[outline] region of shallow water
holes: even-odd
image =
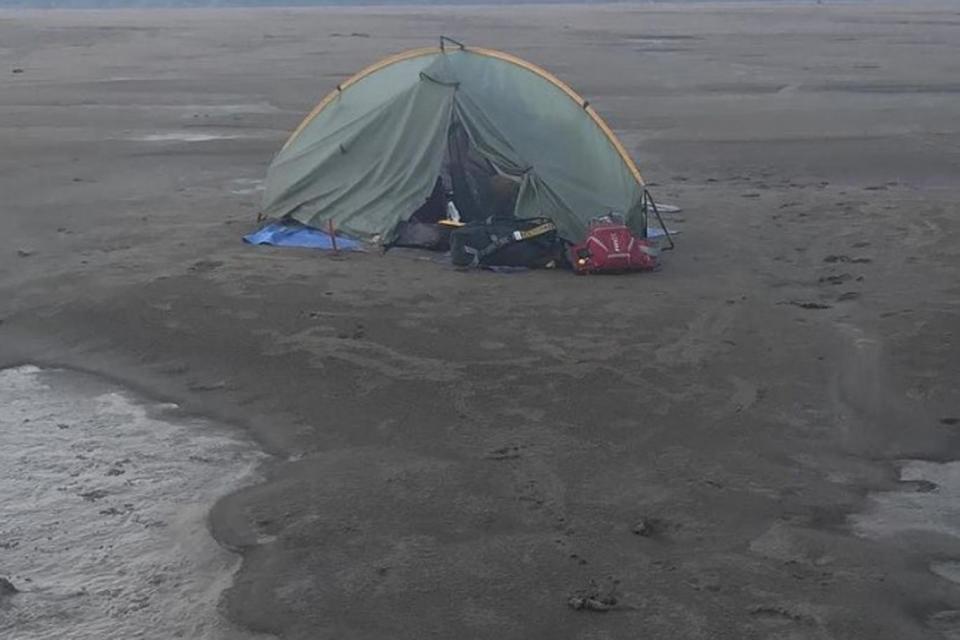
[[[239,178],[231,181],[230,193],[238,195],[249,195],[262,192],[265,188],[263,179]]]
[[[884,492],[871,495],[868,507],[864,512],[850,517],[850,524],[855,533],[862,536],[879,539],[910,535],[915,533],[932,534],[960,540],[960,461],[942,463],[913,460],[904,463],[900,470],[900,479],[904,487],[901,491]],[[960,640],[960,610],[947,609],[933,612],[925,621],[943,637],[950,640]],[[960,559],[941,559],[929,562],[931,574],[960,585]]]
[[[883,537],[915,532],[935,533],[960,538],[960,462],[940,463],[915,460],[905,462],[900,470],[900,478],[906,490],[872,494],[868,508],[864,513],[853,516],[851,520],[855,532],[870,537]]]
[[[133,135],[127,138],[128,140],[146,142],[204,142],[218,140],[229,140],[242,138],[244,136],[233,134],[200,133],[190,132],[171,132],[169,133],[157,133],[151,134]]]
[[[170,417],[169,407],[141,402],[131,394],[93,377],[70,372],[21,367],[0,371],[0,572],[22,591],[0,603],[0,637],[20,640],[134,638],[248,639],[258,637],[231,627],[216,611],[221,593],[230,583],[240,558],[218,546],[208,533],[205,516],[216,498],[256,479],[256,469],[264,458],[252,444],[212,424]]]

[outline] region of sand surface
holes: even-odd
[[[939,490],[957,455],[960,426],[960,219],[960,8],[928,6],[657,6],[644,7],[95,12],[0,12],[0,365],[59,365],[107,375],[160,401],[245,429],[274,457],[265,482],[219,501],[209,523],[221,543],[243,551],[243,566],[221,604],[233,623],[285,638],[480,638],[891,639],[960,637],[956,490],[940,501],[891,497]],[[434,42],[439,33],[515,53],[546,66],[586,95],[621,135],[659,199],[684,207],[668,221],[684,231],[661,272],[633,277],[579,278],[563,273],[459,273],[408,252],[344,256],[243,246],[238,237],[253,229],[263,171],[288,132],[336,81],[389,52]],[[618,605],[606,613],[569,608],[573,596],[615,592]],[[938,511],[932,527],[880,512],[915,504]]]

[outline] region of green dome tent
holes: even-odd
[[[621,212],[638,235],[647,234],[643,179],[631,158],[609,127],[585,100],[553,75],[530,63],[497,50],[442,46],[407,51],[378,62],[345,81],[321,101],[291,136],[268,169],[263,206],[263,215],[289,218],[323,230],[331,221],[338,231],[362,239],[390,243],[399,223],[406,220],[431,197],[445,171],[454,176],[455,202],[462,211],[467,203],[457,198],[471,192],[474,209],[484,212],[491,196],[484,179],[495,175],[515,182],[511,211],[518,218],[545,216],[554,219],[563,237],[576,243],[584,238],[590,218],[613,211]]]

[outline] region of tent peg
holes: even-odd
[[[336,234],[333,220],[332,218],[328,220],[328,232],[330,237],[334,255],[339,255],[339,250],[337,245]]]

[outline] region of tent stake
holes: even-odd
[[[331,218],[328,222],[328,232],[330,236],[334,255],[339,255],[339,252],[336,239],[334,224]]]

